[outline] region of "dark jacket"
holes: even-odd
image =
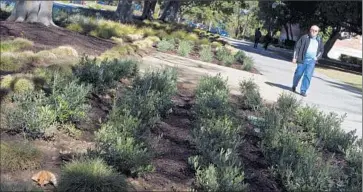
[[[256,30],[255,33],[255,40],[259,40],[260,39],[262,35],[260,31],[258,30]]]
[[[297,63],[302,63],[304,59],[306,53],[310,43],[310,39],[309,35],[303,35],[296,43],[294,50],[294,54],[293,58],[296,59],[297,59]],[[322,55],[324,51],[324,46],[322,40],[320,36],[317,36],[318,45],[317,56],[316,54],[317,59],[321,58]]]

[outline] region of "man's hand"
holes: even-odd
[[[295,58],[294,60],[293,58],[292,63],[296,64],[297,60]]]

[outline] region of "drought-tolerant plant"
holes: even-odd
[[[254,65],[254,61],[252,57],[248,56],[246,56],[243,61],[243,67],[242,69],[246,71],[251,71],[253,69]]]
[[[104,91],[107,89],[116,87],[116,82],[123,78],[131,77],[137,74],[138,72],[137,62],[132,60],[119,60],[115,59],[111,60],[104,59],[99,65],[96,60],[97,59],[92,60],[87,58],[82,58],[80,63],[75,70],[75,74],[81,82],[86,82],[84,83],[92,84],[95,91],[100,92]]]
[[[190,45],[192,44],[188,41],[186,41],[182,40],[184,41],[179,41],[177,52],[180,56],[188,56],[192,50],[193,49],[193,45]]]
[[[26,51],[18,53],[8,52],[1,53],[0,68],[0,70],[5,71],[9,71],[11,72],[18,71],[26,65],[32,63],[34,59],[34,53],[29,51]]]
[[[106,162],[114,167],[118,170],[126,174],[139,174],[147,171],[151,171],[152,167],[149,165],[150,153],[141,141],[141,144],[137,139],[139,135],[143,134],[140,130],[140,121],[136,118],[132,117],[129,112],[124,112],[125,114],[118,116],[118,119],[114,119],[102,126],[102,128],[97,132],[96,137],[96,153],[106,161]]]
[[[100,159],[84,159],[82,160],[77,160],[67,164],[62,168],[62,174],[57,191],[65,192],[66,191],[87,191],[91,192],[102,191],[127,191],[127,185],[126,178],[118,173],[106,164]]]
[[[362,155],[363,157],[362,148],[362,139],[360,139],[358,143],[358,141],[352,146],[347,150],[346,155],[347,166],[346,171],[347,178],[346,185],[346,190],[349,191],[361,191],[362,189]]]
[[[211,44],[212,48],[220,48],[224,45],[223,44],[219,42],[213,41]]]
[[[215,76],[204,76],[200,79],[196,92],[197,95],[206,92],[213,92],[217,90],[224,90],[228,92],[229,90],[228,91],[227,79],[223,79],[220,73]]]
[[[1,53],[8,52],[12,52],[17,51],[21,49],[28,48],[33,46],[33,42],[26,39],[20,38],[15,38],[14,40],[10,40],[2,41],[0,44],[0,51]]]
[[[262,106],[262,99],[259,92],[259,89],[256,83],[251,80],[242,80],[244,81],[240,82],[240,89],[241,95],[240,102],[244,108],[255,110],[259,110]]]
[[[176,86],[177,80],[177,74],[175,69],[166,69],[161,71],[154,71],[145,73],[143,76],[138,76],[134,79],[133,86],[135,93],[141,97],[149,94],[150,93],[152,97],[157,96],[158,98],[154,104],[160,115],[165,116],[172,106],[171,97],[175,94],[177,90]]]
[[[9,191],[14,191],[31,192],[42,192],[44,191],[36,187],[30,182],[26,182],[22,183],[11,181],[4,181],[2,178],[2,182],[0,184],[0,191],[6,192]]]
[[[277,108],[279,111],[287,121],[292,118],[295,118],[296,113],[299,107],[300,107],[300,103],[297,99],[293,94],[290,94],[282,93],[277,100]]]
[[[202,48],[199,53],[200,57],[202,61],[208,62],[212,61],[214,55],[212,51],[210,46],[202,46]]]
[[[229,66],[235,61],[235,58],[234,57],[227,48],[223,47],[222,47],[217,50],[216,55],[217,60],[222,61],[223,64]]]
[[[86,102],[87,100],[86,96],[90,93],[91,87],[90,85],[80,84],[77,78],[69,82],[57,73],[55,73],[53,81],[51,86],[52,92],[49,98],[49,103],[57,116],[57,120],[63,123],[66,122],[77,122],[83,120],[87,118],[87,112],[90,107]]]
[[[30,170],[38,168],[41,166],[42,156],[41,152],[37,149],[27,143],[4,142],[2,142],[4,141],[0,142],[0,151],[2,155],[0,156],[1,170],[4,171]]]
[[[170,51],[175,49],[175,43],[174,39],[166,40],[165,41],[164,39],[160,41],[157,46],[158,51]]]
[[[56,116],[55,112],[49,105],[45,105],[46,99],[44,92],[40,92],[28,91],[30,92],[25,92],[14,94],[12,96],[14,106],[8,105],[2,106],[2,113],[5,117],[2,123],[4,124],[3,129],[19,133],[23,133],[25,137],[35,138],[40,137],[44,137],[51,136],[51,132],[55,127],[54,122],[55,124]]]
[[[243,64],[244,64],[244,60],[246,57],[247,56],[245,52],[240,50],[240,51],[237,52],[234,57],[235,57],[235,59],[238,63]]]

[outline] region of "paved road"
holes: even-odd
[[[359,90],[344,83],[332,79],[322,74],[315,73],[312,79],[311,87],[308,92],[308,97],[304,98],[299,96],[304,103],[317,106],[322,110],[326,112],[334,112],[340,115],[347,114],[346,118],[342,125],[342,128],[347,131],[357,129],[356,133],[360,138],[362,135],[362,94]],[[272,86],[278,87],[287,91],[290,89],[295,68],[295,65],[291,63],[289,59],[286,58],[286,52],[284,57],[279,56],[275,51],[265,51],[260,46],[257,50],[253,48],[252,43],[243,41],[229,40],[233,45],[247,52],[247,54],[253,57],[255,61],[257,69],[265,76],[268,81],[266,83]],[[262,94],[270,94],[262,90],[261,90]]]

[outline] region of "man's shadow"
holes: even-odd
[[[290,87],[285,85],[273,83],[271,82],[264,82],[267,84],[271,86],[277,87],[285,90],[291,91],[293,89]]]

